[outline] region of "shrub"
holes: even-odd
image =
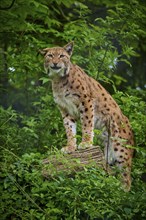
[[[135,164],[136,168],[136,172],[132,172],[134,177],[131,191],[129,193],[125,193],[122,189],[119,181],[113,176],[108,176],[106,172],[96,167],[88,167],[72,176],[67,176],[65,172],[62,172],[47,179],[42,176],[42,168],[43,170],[42,161],[44,155],[37,153],[25,154],[20,158],[15,158],[15,162],[11,163],[9,162],[8,153],[6,152],[5,160],[2,164],[1,187],[2,196],[1,194],[1,219],[59,219],[104,219],[122,219],[145,219],[146,211],[146,184],[140,180],[142,165]],[[142,153],[139,162],[143,159]],[[50,150],[47,154],[50,155]],[[10,153],[9,157],[12,157]]]

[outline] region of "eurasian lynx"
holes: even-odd
[[[77,149],[76,140],[76,120],[80,118],[82,126],[82,141],[78,147],[79,148],[84,148],[92,146],[94,133],[93,130],[96,128],[102,130],[102,137],[105,148],[105,158],[108,154],[107,160],[109,164],[114,164],[123,169],[122,174],[126,190],[130,190],[131,180],[130,174],[131,170],[131,162],[133,153],[133,149],[129,147],[134,145],[132,129],[126,116],[123,115],[118,105],[106,90],[102,86],[99,82],[90,77],[78,66],[71,63],[70,59],[73,48],[73,44],[72,42],[63,47],[46,48],[40,51],[45,57],[44,67],[49,77],[52,81],[52,86],[54,98],[60,109],[63,119],[68,141],[67,146],[62,148],[62,151],[69,153]]]

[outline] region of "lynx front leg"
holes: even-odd
[[[92,146],[93,144],[93,140],[94,132],[93,134],[94,124],[94,113],[93,106],[91,100],[86,101],[88,102],[82,102],[81,106],[80,115],[81,122],[82,128],[82,141],[79,145],[78,148],[81,149],[88,148]]]
[[[74,119],[68,114],[62,111],[61,111],[63,119],[65,130],[66,128],[67,142],[67,146],[62,148],[61,151],[65,153],[70,153],[75,151],[77,147],[76,144],[76,136],[75,138],[76,132],[76,123]]]

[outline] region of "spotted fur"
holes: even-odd
[[[93,130],[97,128],[102,130],[101,138],[102,138],[105,148],[105,157],[109,164],[115,164],[123,170],[123,178],[126,191],[130,189],[131,181],[130,173],[131,169],[131,163],[133,152],[132,148],[128,147],[134,145],[132,130],[129,121],[126,116],[123,115],[118,105],[108,92],[103,88],[101,84],[89,76],[78,66],[71,63],[70,59],[73,48],[73,44],[72,42],[63,47],[47,48],[41,51],[45,58],[44,67],[48,75],[52,81],[52,88],[55,101],[58,105],[62,115],[67,136],[67,146],[62,148],[63,152],[69,153],[77,149],[76,138],[76,121],[80,118],[82,127],[82,141],[77,148],[84,148],[92,146],[94,133]]]

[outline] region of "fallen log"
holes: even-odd
[[[91,148],[83,149],[78,150],[69,154],[58,153],[58,152],[49,156],[49,157],[43,160],[43,162],[42,162],[44,167],[42,173],[44,177],[49,178],[53,177],[62,172],[62,173],[66,173],[68,175],[73,175],[73,174],[82,170],[86,168],[84,167],[102,167],[104,170],[109,171],[109,167],[108,167],[104,158],[103,152],[101,150],[99,146],[92,146]]]

